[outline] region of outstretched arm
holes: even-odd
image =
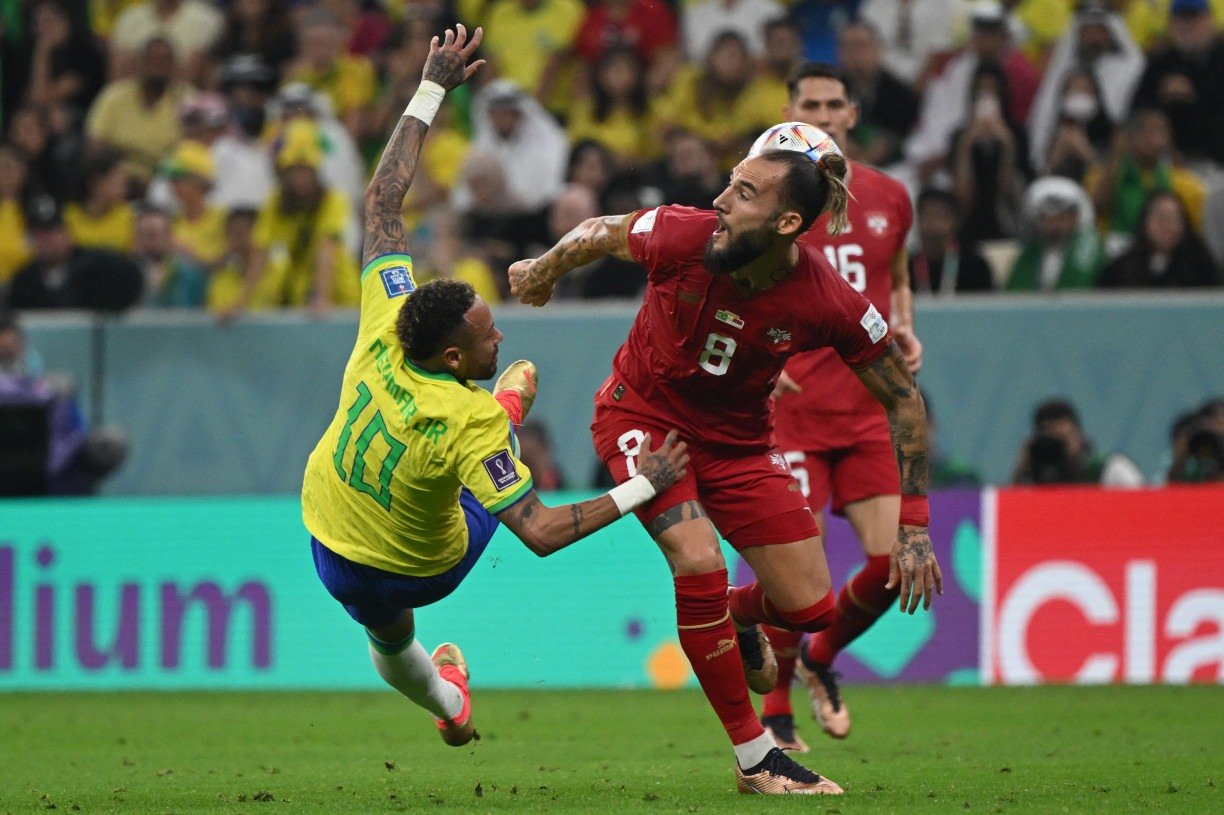
[[[468,66],[468,60],[482,41],[483,31],[478,27],[468,42],[466,28],[460,23],[454,31],[447,29],[442,42],[434,36],[422,75],[422,83],[412,101],[399,120],[381,157],[365,195],[365,229],[362,265],[387,254],[407,254],[408,248],[402,213],[403,201],[414,177],[425,135],[444,93],[468,80],[485,61],[480,59]]]
[[[534,491],[498,515],[499,520],[509,528],[532,552],[541,557],[547,556],[608,525],[665,490],[685,475],[689,459],[684,442],[676,442],[677,433],[673,429],[658,449],[650,451],[649,434],[643,442],[643,450],[638,463],[638,475],[602,496],[588,501],[555,507],[545,506]]]
[[[929,607],[935,593],[942,593],[942,575],[932,549],[929,536],[926,503],[929,475],[929,458],[925,408],[914,379],[899,348],[894,343],[879,360],[855,373],[886,410],[900,475],[902,510],[898,539],[893,548],[889,587],[900,581],[900,608],[912,614],[922,599],[924,610]]]
[[[608,255],[630,261],[634,259],[630,251],[628,238],[632,214],[627,215],[603,216],[587,219],[572,230],[539,258],[516,261],[508,270],[512,293],[524,304],[543,306],[551,297],[555,282],[567,272]]]

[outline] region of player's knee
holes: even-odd
[[[707,574],[727,567],[720,551],[715,549],[713,550],[701,550],[674,552],[667,552],[666,556],[674,575],[679,576]]]

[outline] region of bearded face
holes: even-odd
[[[708,240],[703,255],[703,263],[706,269],[713,274],[724,275],[729,274],[745,266],[765,254],[776,236],[776,232],[772,224],[767,223],[734,235],[724,226],[720,226]]]

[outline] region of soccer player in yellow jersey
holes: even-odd
[[[514,363],[497,383],[497,398],[473,383],[495,375],[500,334],[487,307],[466,283],[440,279],[416,288],[401,213],[426,133],[445,92],[467,80],[484,62],[467,63],[483,35],[478,27],[470,41],[462,24],[432,41],[420,87],[394,131],[366,192],[360,324],[356,344],[345,370],[338,412],[307,462],[302,497],[304,522],[311,534],[316,570],[327,589],[367,631],[371,658],[382,679],[432,715],[446,744],[460,746],[473,738],[467,668],[459,648],[446,642],[429,656],[416,641],[413,610],[448,596],[469,572],[502,522],[537,555],[546,556],[609,524],[683,477],[689,457],[673,431],[656,451],[645,444],[638,465],[639,476],[590,501],[553,508],[542,505],[533,488],[530,472],[518,459],[512,423],[520,421],[536,396],[535,370],[529,362]]]

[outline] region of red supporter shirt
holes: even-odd
[[[891,268],[893,256],[903,250],[912,222],[912,206],[904,185],[875,169],[853,161],[849,187],[853,196],[848,209],[850,230],[836,237],[827,234],[827,216],[822,216],[799,241],[819,251],[856,291],[863,293],[885,318],[889,320],[892,287]],[[775,404],[775,427],[779,444],[785,450],[817,451],[848,446],[868,432],[889,436],[885,412],[880,404],[834,352],[824,349],[794,357],[785,369],[803,390],[800,394],[788,394]]]
[[[678,28],[675,16],[665,3],[654,0],[634,0],[626,15],[625,19],[619,22],[612,20],[603,4],[597,4],[590,7],[581,24],[575,40],[575,49],[580,56],[590,62],[595,61],[604,50],[613,46],[627,46],[635,49],[644,60],[650,61],[659,50],[678,43]]]
[[[772,447],[769,397],[786,360],[797,352],[830,346],[849,366],[864,367],[881,357],[891,342],[886,320],[838,275],[815,248],[800,246],[800,263],[785,280],[762,292],[743,295],[729,276],[710,274],[702,264],[703,249],[718,224],[714,212],[678,206],[664,206],[635,215],[628,241],[632,256],[648,270],[645,298],[627,339],[613,359],[613,374],[596,397],[597,404],[642,415],[654,423],[677,427],[686,440],[745,453]]]

